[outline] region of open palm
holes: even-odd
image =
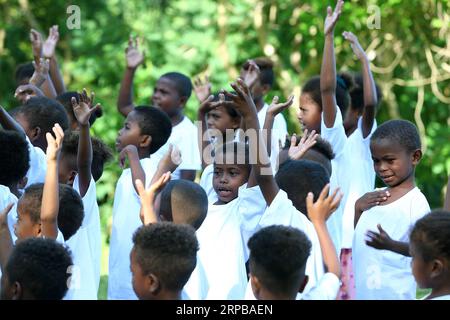
[[[55,25],[51,27],[49,31],[49,35],[43,45],[42,51],[45,58],[49,58],[53,57],[55,53],[55,49],[59,39],[58,25]]]
[[[131,35],[128,43],[128,47],[126,49],[126,54],[127,66],[130,68],[136,68],[140,65],[143,64],[145,57],[145,53],[139,51],[139,43],[137,37],[136,37],[133,42],[133,37],[132,39]]]
[[[100,103],[92,107],[94,99],[95,94],[92,92],[89,98],[85,89],[83,89],[83,92],[79,94],[79,103],[77,103],[76,99],[72,97],[72,104],[74,113],[77,120],[80,125],[88,125],[90,117],[95,110],[100,107]]]
[[[327,9],[327,16],[324,24],[325,34],[328,34],[334,31],[334,28],[341,13],[341,12],[344,2],[343,0],[338,0],[338,2],[333,12],[330,6]]]

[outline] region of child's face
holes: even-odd
[[[221,106],[214,109],[207,113],[207,123],[208,129],[216,129],[220,131],[224,136],[226,133],[226,129],[237,129],[240,124],[240,119],[232,118],[223,106]]]
[[[414,169],[420,159],[421,153],[420,152],[409,152],[402,146],[397,143],[393,143],[390,139],[380,139],[371,141],[370,147],[375,171],[378,177],[388,186],[392,188],[413,181],[414,177]]]
[[[39,236],[40,232],[40,224],[33,222],[30,215],[27,211],[27,200],[21,198],[18,203],[17,208],[17,221],[14,227],[14,232],[16,236],[18,241],[33,237]]]
[[[152,98],[151,97],[153,106],[159,108],[163,111],[170,117],[172,117],[178,114],[180,110],[184,105],[186,101],[180,97],[175,85],[170,79],[164,78],[160,78],[156,84]]]
[[[238,190],[240,186],[247,182],[250,172],[248,165],[230,164],[221,164],[215,163],[214,166],[213,183],[213,187],[219,198],[218,204],[224,204],[230,202],[238,197]]]
[[[303,129],[308,129],[309,131],[316,130],[316,132],[320,133],[321,125],[321,111],[320,107],[312,98],[310,94],[306,93],[302,93],[300,97],[300,103],[299,110],[297,114],[297,118]]]
[[[411,263],[411,267],[413,275],[417,283],[420,288],[428,288],[432,287],[431,282],[430,276],[432,272],[433,266],[433,261],[429,262],[425,262],[422,255],[413,242],[410,242],[410,254],[412,258]]]
[[[130,266],[132,274],[132,283],[133,289],[137,297],[141,300],[148,300],[153,299],[150,292],[148,283],[149,279],[144,273],[137,261],[136,255],[135,248],[133,248],[130,254]]]
[[[59,183],[64,184],[66,184],[72,186],[77,173],[73,168],[74,163],[74,161],[76,165],[76,159],[73,159],[73,156],[62,153],[60,157],[60,159],[58,169],[58,179]]]
[[[125,120],[123,128],[119,130],[118,136],[116,140],[116,148],[118,152],[119,152],[128,145],[134,145],[138,147],[141,141],[142,136],[141,134],[141,130],[138,124],[138,116],[135,111],[130,112]]]

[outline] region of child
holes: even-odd
[[[169,221],[178,224],[186,224],[192,226],[197,230],[201,225],[206,217],[208,206],[208,202],[207,197],[204,191],[199,185],[187,180],[176,180],[169,182],[171,173],[167,172],[160,177],[156,182],[151,185],[149,189],[145,190],[141,181],[137,181],[137,185],[141,202],[141,219],[145,225],[162,221]],[[202,300],[206,299],[209,288],[204,267],[197,255],[197,264],[188,281],[183,289],[182,296],[183,300]]]
[[[32,63],[30,62],[26,62],[28,63],[23,63],[17,66],[15,71],[15,75],[16,87],[28,84],[30,79],[32,76],[34,72],[34,67]]]
[[[64,107],[67,113],[69,121],[69,126],[71,130],[78,130],[78,122],[76,117],[74,113],[72,102],[72,98],[75,98],[78,105],[79,101],[79,94],[74,91],[68,91],[61,94],[56,97],[56,100],[61,103]],[[103,115],[103,112],[100,106],[98,105],[89,118],[89,123],[91,127],[95,121]]]
[[[73,263],[69,252],[67,248],[51,239],[37,238],[29,238],[16,245],[6,265],[1,280],[1,289],[0,298],[3,300],[61,300],[67,292],[68,288],[67,284],[70,279],[71,275],[69,271]]]
[[[157,81],[152,98],[152,105],[165,112],[169,117],[173,127],[171,135],[166,145],[153,155],[156,158],[162,158],[167,151],[169,144],[176,145],[180,150],[184,160],[173,174],[173,179],[187,179],[193,181],[196,175],[196,170],[201,169],[201,163],[198,151],[197,138],[197,129],[188,118],[184,116],[183,110],[191,94],[192,86],[190,79],[181,73],[173,72],[162,75]],[[144,55],[139,52],[137,38],[134,45],[131,36],[126,50],[127,68],[121,86],[117,105],[120,113],[125,116],[133,110],[134,106],[132,96],[132,85],[135,72],[138,66],[144,62]]]
[[[450,259],[449,255],[450,249],[450,212],[441,210],[435,210],[417,221],[410,235],[409,251],[412,258],[411,266],[414,277],[419,287],[424,289],[431,288],[431,293],[423,299],[440,300],[450,300]]]
[[[425,197],[415,185],[415,169],[422,156],[420,137],[414,124],[404,120],[391,120],[378,127],[372,136],[370,146],[376,174],[387,186],[384,190],[367,193],[355,203],[355,230],[353,244],[353,267],[355,278],[356,299],[415,299],[416,285],[409,266],[411,259],[400,254],[408,255],[408,245],[409,231],[416,221],[429,212],[429,206]],[[391,236],[395,241],[389,241]],[[374,232],[378,227],[379,233]]]
[[[141,227],[133,234],[133,241],[134,245],[130,254],[133,288],[138,298],[142,300],[180,300],[182,290],[189,278],[196,265],[196,257],[198,248],[198,244],[193,227],[187,226],[161,222],[163,223],[151,224]]]
[[[122,166],[128,156],[130,168],[123,171],[117,183],[114,200],[112,230],[110,242],[108,299],[137,299],[131,286],[131,275],[128,258],[132,247],[132,236],[134,232],[141,224],[139,217],[140,205],[134,182],[139,179],[148,187],[157,168],[157,160],[149,157],[168,141],[172,128],[170,120],[165,113],[154,107],[139,106],[134,108],[128,115],[125,121],[124,126],[119,132],[116,142],[116,148],[120,152],[119,159]]]
[[[2,131],[0,133],[0,145],[2,146],[0,149],[0,166],[1,170],[0,175],[0,184],[8,187],[10,191],[17,197],[21,196],[19,189],[23,189],[26,183],[25,177],[29,169],[29,159],[28,145],[25,136],[13,131]]]

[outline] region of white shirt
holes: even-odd
[[[208,198],[208,204],[212,204],[217,201],[217,195],[214,189],[213,184],[214,168],[214,164],[208,164],[210,165],[206,166],[202,173],[199,184],[204,190]]]
[[[123,171],[117,183],[114,200],[113,211],[112,231],[110,241],[109,267],[108,290],[108,299],[137,299],[132,287],[132,275],[130,269],[130,253],[133,246],[132,237],[134,233],[142,224],[139,216],[140,208],[140,199],[133,186],[132,179],[131,169],[128,168]],[[140,160],[141,165],[145,172],[146,176],[146,188],[148,188],[157,167],[157,160],[146,158]]]
[[[350,181],[347,193],[346,202],[344,203],[343,224],[343,229],[342,248],[351,248],[353,239],[354,225],[355,202],[366,193],[372,191],[375,186],[375,173],[370,148],[370,139],[377,126],[376,121],[374,123],[370,134],[365,138],[363,137],[362,130],[362,117],[360,117],[358,121],[358,127],[348,138],[347,142],[348,146],[348,152],[351,157],[346,157],[350,162],[350,166],[352,174],[349,177]]]
[[[201,165],[200,154],[198,144],[197,127],[185,116],[181,122],[172,128],[171,135],[166,143],[152,155],[152,158],[161,159],[168,151],[170,144],[177,146],[181,154],[181,162],[177,169],[172,174],[171,178],[174,180],[180,178],[180,170],[201,170]]]
[[[399,199],[386,205],[373,207],[362,214],[355,229],[352,251],[356,298],[366,300],[378,299],[401,300],[411,300],[416,298],[416,284],[411,271],[411,258],[386,250],[378,250],[365,245],[366,234],[369,230],[378,232],[377,223],[383,228],[392,239],[403,242],[409,242],[409,234],[416,221],[426,215],[430,210],[427,200],[420,190],[416,187]]]
[[[101,256],[101,246],[102,242],[101,237],[101,230],[99,209],[96,196],[96,185],[94,179],[91,177],[88,189],[82,198],[84,210],[84,217],[81,228],[85,229],[89,246],[88,247],[90,252],[94,279],[93,281],[96,287],[96,291],[98,291],[100,280]],[[79,186],[79,180],[78,175],[74,179],[73,187],[80,195]]]
[[[275,174],[278,170],[278,164],[279,144],[280,140],[283,146],[286,139],[286,135],[288,134],[286,122],[283,115],[280,113],[275,116],[272,130],[271,143],[271,149],[270,160],[273,171]],[[258,118],[261,130],[263,128],[267,111],[269,106],[266,102],[262,109],[258,113]]]
[[[98,285],[96,282],[93,267],[92,269],[93,264],[90,251],[91,251],[87,229],[82,226],[71,238],[66,241],[66,244],[71,251],[73,260],[73,265],[70,271],[71,275],[69,288],[63,300],[97,300]]]
[[[327,226],[339,258],[342,245],[343,213],[348,194],[349,185],[354,176],[350,165],[351,155],[348,148],[347,137],[343,125],[342,116],[339,107],[337,107],[335,120],[333,127],[327,128],[324,122],[324,116],[322,112],[321,129],[321,137],[326,140],[331,144],[335,157],[335,158],[331,160],[332,170],[330,181],[330,192],[332,192],[339,187],[343,197],[340,205],[327,221]]]
[[[197,231],[197,235],[200,246],[199,256],[204,266],[209,285],[209,289],[207,299],[243,299],[247,282],[247,276],[245,266],[248,256],[247,241],[258,228],[259,221],[266,205],[259,187],[246,188],[245,184],[239,188],[239,196],[235,199],[227,204],[221,205],[210,205],[205,220]]]
[[[205,270],[198,254],[197,255],[197,262],[196,266],[191,275],[188,281],[184,287],[182,293],[182,300],[202,300],[206,299],[209,287]]]
[[[45,177],[47,168],[46,155],[39,147],[34,147],[28,137],[26,135],[26,140],[28,144],[30,161],[30,167],[28,171],[26,176],[28,179],[26,187],[36,183],[45,183]]]

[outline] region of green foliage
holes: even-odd
[[[203,0],[198,1],[176,0],[133,1],[117,0],[91,1],[84,0],[76,1],[81,10],[81,30],[68,30],[66,26],[68,2],[47,0],[19,1],[0,0],[0,103],[10,109],[18,104],[13,98],[14,85],[14,70],[17,64],[32,60],[28,31],[33,27],[46,34],[51,24],[58,24],[60,32],[58,58],[69,90],[79,90],[84,87],[94,91],[104,108],[104,116],[95,123],[92,132],[112,146],[123,119],[116,110],[118,91],[125,64],[124,52],[129,34],[142,36],[147,54],[147,68],[140,68],[136,74],[134,90],[136,103],[149,103],[153,85],[162,73],[175,70],[194,76],[205,71],[209,74],[215,90],[225,87],[239,74],[239,65],[250,57],[269,55],[276,63],[277,84],[267,100],[276,95],[286,97],[293,92],[299,93],[301,85],[311,76],[320,72],[323,37],[322,30],[326,7],[335,1]],[[375,79],[382,86],[384,98],[378,118],[379,123],[396,116],[418,122],[413,113],[417,104],[420,79],[427,79],[435,75],[439,79],[433,92],[428,81],[424,86],[424,102],[421,116],[427,148],[417,172],[417,181],[433,207],[441,206],[443,201],[443,188],[450,170],[450,120],[449,99],[436,95],[436,88],[446,97],[450,97],[449,74],[449,43],[448,2],[427,0],[401,1],[346,1],[346,3],[335,33],[337,68],[343,70],[360,70],[360,64],[354,57],[349,45],[340,36],[346,29],[357,34],[364,48],[371,46]],[[97,187],[98,197],[101,204],[102,222],[106,231],[110,218],[115,184],[121,171],[115,161],[109,165]],[[369,4],[380,5],[381,29],[368,29],[367,20],[372,13],[367,10]],[[295,115],[296,109],[287,114],[290,132],[299,130]],[[193,96],[186,107],[186,113],[192,120],[198,105]],[[433,70],[427,57],[427,50],[431,53],[437,71]],[[444,54],[438,54],[439,48],[444,48]]]

